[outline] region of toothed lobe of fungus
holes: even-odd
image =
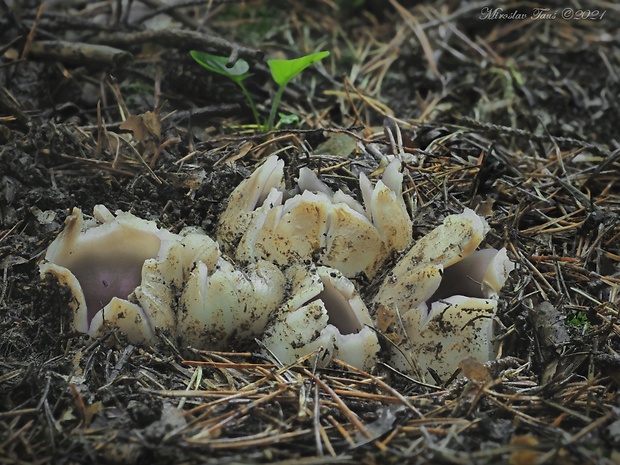
[[[400,316],[409,353],[423,371],[430,367],[444,379],[448,379],[463,358],[473,357],[482,362],[493,359],[497,352],[497,344],[494,340],[494,319],[497,306],[496,297],[515,265],[508,259],[505,249],[477,249],[489,228],[485,221],[471,210],[465,209],[463,213],[446,217],[444,223],[416,242],[382,282],[372,301]],[[391,361],[397,368],[411,372],[411,365],[401,351],[392,350]]]

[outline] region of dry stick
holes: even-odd
[[[59,40],[55,41],[35,41],[31,43],[28,50],[29,54],[41,58],[56,59],[62,61],[68,61],[81,64],[94,63],[119,66],[123,66],[133,60],[133,56],[130,52],[109,46]]]
[[[27,414],[32,414],[37,412],[37,408],[24,408],[20,409],[16,409],[4,412],[0,412],[0,419],[4,418],[8,418],[22,415]],[[2,450],[4,445],[0,445],[0,450]]]
[[[101,44],[116,46],[128,46],[145,43],[157,43],[161,45],[170,47],[172,43],[177,48],[215,48],[243,58],[254,60],[262,60],[264,56],[263,52],[259,50],[250,48],[233,43],[219,37],[192,31],[173,29],[168,30],[151,30],[128,33],[103,33],[93,38],[93,42]]]
[[[236,419],[241,418],[250,412],[254,408],[262,404],[264,404],[277,397],[289,389],[286,385],[275,391],[257,399],[242,407],[227,414],[223,415],[223,418],[219,422],[214,425],[209,426],[206,430],[208,432],[217,431]]]
[[[209,438],[204,441],[196,441],[191,437],[186,441],[190,444],[202,444],[206,446],[210,449],[246,449],[252,447],[265,447],[272,444],[281,444],[288,440],[296,438],[307,434],[308,430],[299,430],[295,431],[268,436],[269,432],[263,432],[249,436],[238,438],[231,438],[217,439]],[[343,459],[332,457],[328,457],[324,459],[317,459],[312,456],[312,461],[308,462],[301,458],[297,458],[291,461],[277,462],[278,465],[302,465],[307,462],[314,465],[329,464],[333,464],[341,461],[348,462],[350,458]]]
[[[315,440],[315,444],[318,456],[323,456],[323,449],[321,439],[323,436],[320,423],[320,401],[319,394],[320,396],[319,388],[318,384],[314,384],[314,414],[313,423]]]
[[[589,149],[598,154],[607,157],[612,156],[609,151],[597,145],[583,140],[567,137],[534,134],[532,132],[517,128],[508,127],[490,123],[482,122],[468,117],[464,117],[459,120],[459,125],[472,129],[480,129],[512,135],[542,142],[547,142],[551,140],[555,143],[564,143],[573,146],[581,147]]]
[[[98,99],[97,104],[97,130],[96,155],[99,156],[103,151],[103,142],[104,132],[103,123],[103,119],[101,111],[101,101],[102,100]]]
[[[163,151],[169,146],[176,143],[180,143],[182,141],[180,137],[174,137],[165,141],[158,146],[151,159],[149,165],[150,168],[153,169],[155,168],[155,164],[157,160]]]

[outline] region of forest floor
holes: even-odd
[[[484,2],[329,1],[163,1],[0,1],[0,464],[174,463],[371,464],[377,463],[524,464],[620,464],[620,324],[618,316],[620,297],[620,6],[611,1],[591,0],[583,11],[571,1],[553,2],[544,13],[519,0],[502,10]],[[301,165],[318,170],[326,184],[356,193],[356,172],[374,173],[383,154],[404,160],[404,189],[418,238],[442,222],[443,216],[470,207],[484,213],[491,228],[486,245],[505,248],[517,266],[500,295],[498,317],[499,359],[450,382],[426,376],[425,383],[399,374],[382,362],[367,374],[336,364],[313,372],[301,363],[282,368],[253,352],[186,351],[167,340],[149,347],[127,344],[116,331],[96,340],[69,330],[67,293],[39,274],[39,264],[75,206],[90,215],[95,205],[131,212],[175,233],[190,225],[212,234],[230,193],[267,156],[276,153],[287,162],[287,179],[292,179]],[[296,78],[283,95],[281,112],[286,115],[270,132],[260,132],[237,84],[198,66],[188,54],[194,49],[226,56],[237,54],[250,62],[253,75],[245,81],[263,119],[267,116],[275,90],[265,59],[292,58],[325,49],[332,53]]]

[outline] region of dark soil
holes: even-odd
[[[352,463],[620,464],[620,330],[618,319],[620,292],[620,34],[620,8],[611,2],[592,0],[582,10],[573,2],[551,2],[544,20],[529,2],[513,2],[501,11],[484,3],[380,1],[271,2],[147,1],[117,1],[0,1],[0,463],[270,463],[293,464]],[[315,372],[301,364],[284,370],[253,353],[186,352],[167,340],[154,347],[131,346],[116,331],[96,340],[69,331],[68,291],[39,276],[38,264],[75,206],[90,214],[96,204],[131,212],[174,232],[196,225],[211,235],[230,192],[267,156],[276,152],[286,160],[291,179],[301,165],[323,170],[327,184],[355,192],[355,173],[375,170],[381,153],[407,155],[405,187],[418,238],[464,206],[488,210],[488,244],[506,248],[518,266],[500,297],[502,357],[451,382],[426,377],[427,384],[400,375],[382,363],[371,373],[354,372],[339,365]],[[294,57],[324,49],[331,57],[307,70],[284,94],[282,112],[299,116],[300,122],[265,134],[257,131],[245,99],[234,84],[199,67],[187,54],[192,48],[222,55],[239,54],[256,70],[247,83],[263,117],[267,117],[274,91],[263,57]],[[346,133],[359,142],[352,158],[313,153],[333,133]],[[122,123],[132,115],[148,128],[141,132]],[[102,55],[94,46],[109,46]],[[80,45],[74,54],[67,44]]]

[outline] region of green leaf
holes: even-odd
[[[193,50],[189,53],[195,61],[205,68],[211,71],[227,77],[238,83],[253,75],[248,73],[249,65],[245,60],[239,59],[234,63],[232,67],[227,67],[228,57],[213,55]]]
[[[270,69],[273,80],[280,86],[285,86],[295,77],[312,64],[330,55],[330,51],[322,51],[295,59],[287,60],[277,60],[273,59],[268,61],[267,63]]]
[[[250,94],[242,81],[253,75],[248,73],[249,65],[244,59],[238,59],[231,68],[227,66],[228,61],[227,57],[213,55],[193,50],[189,53],[195,61],[208,70],[227,77],[234,81],[240,88],[247,100],[258,126],[261,126],[260,118],[255,104]]]

